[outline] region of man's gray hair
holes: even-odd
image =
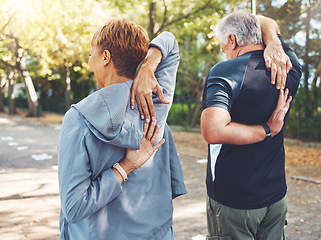
[[[214,32],[216,36],[222,43],[227,44],[229,34],[235,35],[238,46],[244,46],[250,44],[263,44],[261,31],[260,24],[258,20],[250,11],[246,10],[237,10],[223,18],[219,24],[214,28]]]

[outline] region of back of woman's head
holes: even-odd
[[[238,46],[244,46],[250,44],[263,44],[259,20],[254,16],[256,15],[251,14],[249,10],[237,10],[223,18],[219,24],[215,27],[214,32],[220,41],[226,44],[228,39],[228,35],[231,34],[235,35],[237,42]]]
[[[125,19],[112,19],[103,26],[96,31],[91,42],[92,46],[97,46],[101,48],[101,51],[108,50],[111,54],[111,58],[115,66],[118,75],[134,79],[136,69],[140,62],[144,59],[146,55],[148,50],[149,42],[148,36],[145,30],[140,26],[136,24]]]

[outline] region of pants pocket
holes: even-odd
[[[207,202],[207,218],[208,234],[207,239],[212,240],[231,240],[232,238],[230,226],[226,216],[228,215],[227,210],[228,212],[228,208],[208,197]]]

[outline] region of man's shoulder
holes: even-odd
[[[229,60],[223,61],[214,65],[211,69],[209,73],[209,78],[213,77],[218,78],[226,78],[230,79],[232,77],[238,76],[242,77],[245,72],[249,59],[247,56],[239,56],[241,57],[234,58]]]
[[[223,61],[218,63],[214,65],[210,71],[212,73],[220,73],[228,69],[231,69],[233,66],[233,62],[234,64],[236,59],[234,58],[235,59],[227,60]]]

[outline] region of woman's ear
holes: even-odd
[[[102,54],[103,54],[104,67],[105,66],[107,66],[111,59],[111,55],[109,51],[108,50],[104,50]]]

